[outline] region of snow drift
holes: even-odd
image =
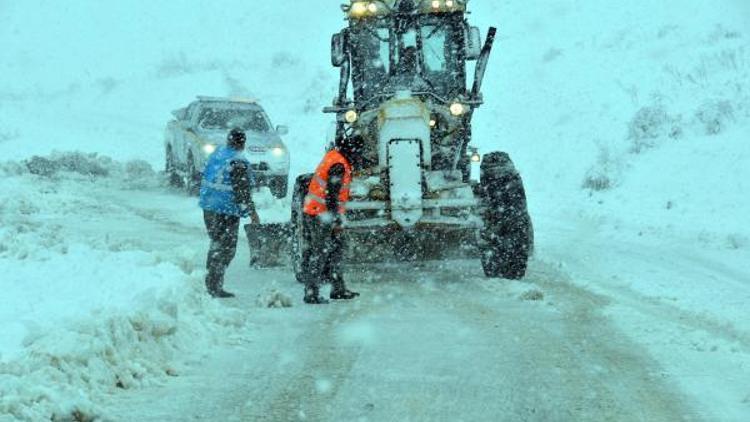
[[[132,215],[125,199],[134,189],[159,189],[162,181],[148,165],[138,161],[123,163],[92,154],[59,153],[48,157],[36,157],[25,162],[7,162],[0,165],[4,191],[0,201],[0,263],[3,273],[0,283],[0,324],[3,328],[0,340],[0,413],[27,420],[54,419],[89,420],[103,415],[96,405],[98,397],[120,388],[132,388],[157,382],[180,373],[180,355],[197,347],[210,348],[219,337],[244,324],[245,315],[228,309],[208,300],[203,293],[202,270],[194,267],[197,251],[186,247],[158,248],[148,236],[143,219]]]

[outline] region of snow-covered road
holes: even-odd
[[[352,267],[347,271],[351,286],[363,294],[358,300],[316,307],[301,304],[302,289],[288,269],[250,270],[246,242],[242,234],[238,253],[227,277],[227,287],[239,296],[229,301],[209,300],[202,290],[203,262],[207,241],[195,200],[161,186],[159,176],[146,172],[135,178],[120,173],[94,178],[65,173],[46,179],[20,172],[8,177],[18,195],[4,205],[13,211],[5,225],[17,233],[4,237],[6,264],[14,254],[20,260],[14,269],[35,279],[58,268],[76,268],[81,274],[60,274],[54,280],[88,289],[86,295],[47,283],[24,293],[30,303],[16,302],[8,310],[8,321],[42,321],[34,315],[54,316],[60,321],[44,325],[36,334],[19,337],[32,352],[6,367],[14,396],[4,397],[11,412],[20,412],[20,403],[41,409],[46,400],[58,407],[62,403],[116,420],[743,420],[749,411],[750,330],[742,314],[750,292],[747,269],[739,264],[744,252],[735,255],[619,238],[612,242],[613,233],[571,216],[561,219],[537,217],[538,251],[525,281],[485,280],[478,263],[470,260]],[[49,393],[40,403],[24,379],[44,384],[47,378],[55,385],[67,378],[97,404],[87,407],[63,392]],[[79,346],[91,315],[112,315],[94,338],[105,346]],[[285,205],[260,194],[263,220],[278,220],[285,212]],[[266,308],[268,295],[291,298],[292,308]],[[123,342],[105,332],[136,329],[137,337]],[[153,321],[159,334],[144,335],[139,326]],[[46,243],[52,252],[38,256],[29,246]],[[58,351],[48,345],[61,340],[70,345]],[[92,249],[81,256],[73,253],[80,244]],[[94,303],[101,295],[109,304],[105,309]],[[127,254],[143,255],[131,263]],[[100,372],[99,365],[111,365],[111,369]],[[716,303],[701,299],[711,294]]]
[[[131,420],[207,419],[220,420],[579,420],[685,420],[694,414],[680,393],[662,379],[661,371],[647,353],[620,333],[600,313],[607,300],[570,285],[558,271],[537,261],[527,282],[513,283],[484,280],[474,262],[451,262],[443,265],[426,264],[413,271],[393,266],[382,272],[365,271],[349,277],[363,295],[359,301],[322,307],[299,306],[280,309],[258,309],[253,301],[257,293],[267,290],[270,282],[296,299],[301,290],[288,273],[281,271],[250,272],[236,266],[229,284],[240,296],[230,304],[252,312],[252,324],[222,349],[199,351],[188,373],[164,387],[128,393],[113,404],[114,415]],[[529,291],[544,292],[544,300],[521,300]]]
[[[357,266],[348,271],[352,286],[364,293],[360,300],[318,307],[300,305],[301,288],[288,270],[251,270],[246,267],[247,254],[243,243],[226,284],[240,295],[226,304],[248,313],[250,322],[217,349],[195,350],[184,373],[164,386],[132,391],[114,397],[109,407],[112,415],[123,420],[211,419],[216,420],[601,420],[688,420],[700,417],[646,349],[630,340],[602,312],[613,300],[576,286],[562,270],[539,259],[535,261],[525,282],[485,280],[477,263],[470,260],[420,264],[415,267],[391,264],[377,270]],[[258,306],[257,297],[265,295],[273,289],[293,298],[294,308],[266,309]],[[143,209],[135,213],[161,223],[165,232],[153,238],[170,238],[176,222]],[[205,248],[204,234],[197,230],[191,240],[198,249]],[[132,206],[150,202],[129,196]],[[631,300],[628,304],[643,309],[650,305]]]

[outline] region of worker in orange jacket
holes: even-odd
[[[305,287],[304,302],[310,304],[325,304],[329,301],[319,295],[319,285],[330,281],[332,288],[329,297],[335,300],[348,300],[358,297],[359,293],[347,289],[340,266],[344,247],[342,228],[347,203],[350,197],[350,186],[353,171],[352,162],[358,162],[364,145],[363,139],[357,135],[339,140],[334,148],[328,151],[317,168],[309,185],[304,204],[303,217],[304,231],[310,246],[303,257],[303,267],[305,271]]]

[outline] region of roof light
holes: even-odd
[[[353,3],[350,10],[353,17],[360,17],[362,16],[367,12],[368,8],[366,3],[364,2],[357,2]]]
[[[466,11],[466,5],[468,0],[419,0],[420,13],[441,13],[464,12]]]

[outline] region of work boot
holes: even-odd
[[[319,289],[316,287],[306,287],[305,290],[304,303],[309,304],[328,304],[329,302],[328,300],[319,295]]]
[[[219,273],[213,269],[209,268],[206,275],[205,281],[205,285],[208,293],[213,297],[217,297],[218,293],[223,290],[223,274]]]
[[[360,296],[360,293],[349,290],[346,288],[336,288],[331,291],[330,295],[330,299],[337,300],[350,300]]]
[[[355,298],[361,295],[357,292],[352,291],[346,288],[346,283],[342,275],[338,272],[333,272],[330,277],[330,281],[333,287],[329,296],[332,300],[350,300]]]
[[[226,291],[222,288],[211,290],[210,289],[209,293],[212,297],[217,298],[231,298],[235,297],[235,294]]]

